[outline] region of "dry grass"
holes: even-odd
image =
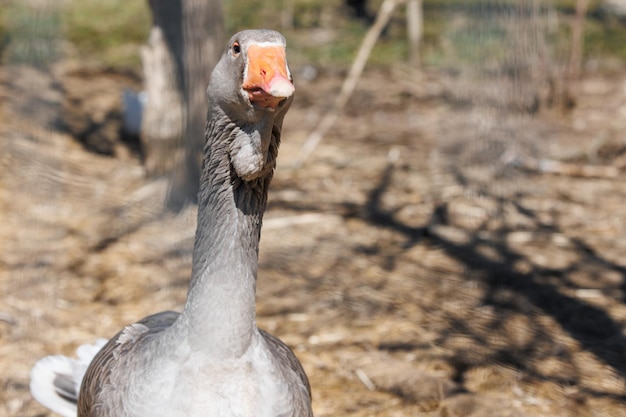
[[[506,151],[607,165],[624,152],[626,98],[623,88],[626,78],[585,80],[579,107],[568,117],[545,113],[541,116],[500,115],[485,107],[467,105],[458,81],[435,76],[422,82],[430,88],[407,90],[397,74],[367,74],[345,116],[306,166],[296,171],[288,166],[340,83],[337,79],[323,79],[313,85],[299,84],[299,99],[287,118],[279,165],[272,188],[262,243],[258,298],[258,323],[293,346],[311,378],[316,416],[460,416],[469,417],[625,416],[626,308],[624,302],[626,237],[625,186],[623,179],[580,178],[533,174],[502,162]],[[0,307],[0,416],[48,416],[28,393],[28,371],[38,357],[56,353],[71,354],[77,345],[114,333],[124,325],[158,310],[179,308],[184,301],[194,226],[194,207],[174,216],[160,211],[164,183],[145,184],[138,160],[104,157],[87,152],[70,137],[47,128],[62,99],[43,87],[63,78],[63,71],[51,74],[1,68],[0,164],[0,289],[3,298]],[[30,116],[27,103],[39,103],[37,115]],[[43,91],[51,94],[49,102],[38,100]]]

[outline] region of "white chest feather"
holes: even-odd
[[[126,406],[130,406],[129,415],[152,417],[289,417],[294,414],[293,403],[285,378],[275,366],[265,349],[265,344],[261,343],[251,348],[240,358],[217,362],[209,361],[202,354],[190,355],[184,363],[169,367],[169,376],[157,376],[162,379],[158,390],[145,391],[138,387],[137,394]],[[151,388],[156,386],[153,381]]]

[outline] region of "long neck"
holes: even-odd
[[[262,219],[267,199],[267,191],[273,172],[277,147],[271,145],[271,163],[261,176],[249,181],[244,181],[236,174],[231,162],[233,138],[251,134],[260,135],[258,130],[246,129],[247,133],[222,115],[218,117],[211,117],[207,129],[207,142],[199,195],[198,222],[193,255],[192,276],[187,301],[180,318],[188,329],[188,339],[192,348],[201,349],[215,357],[239,356],[245,352],[256,330],[255,317],[255,290],[258,262],[258,252]],[[261,133],[272,136],[271,126],[268,132]]]

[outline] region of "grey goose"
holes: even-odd
[[[283,120],[293,100],[294,87],[286,59],[286,40],[280,33],[269,30],[247,30],[236,34],[229,41],[220,60],[212,72],[208,88],[209,102],[196,234],[192,260],[192,274],[186,302],[180,314],[169,311],[152,315],[126,327],[110,340],[78,348],[78,360],[56,355],[40,359],[31,372],[31,392],[38,401],[66,417],[309,417],[313,415],[309,382],[300,363],[290,349],[280,340],[257,327],[255,312],[255,292],[261,224],[266,205],[268,188],[275,168]]]

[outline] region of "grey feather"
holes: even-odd
[[[274,79],[262,81],[258,88],[251,80],[247,53],[250,48],[285,48],[285,39],[281,34],[267,30],[241,32],[232,37],[212,74],[209,86],[210,106],[207,123],[205,153],[199,197],[198,223],[193,256],[192,275],[186,304],[181,313],[165,312],[152,315],[123,329],[96,354],[83,377],[77,407],[78,417],[198,417],[203,416],[312,417],[310,384],[302,366],[290,349],[277,338],[255,327],[255,292],[261,224],[267,201],[267,192],[276,162],[283,119],[293,99],[291,81],[286,61],[280,63]],[[55,379],[57,395],[72,397],[71,381],[63,374]],[[281,88],[264,88],[272,84]]]

